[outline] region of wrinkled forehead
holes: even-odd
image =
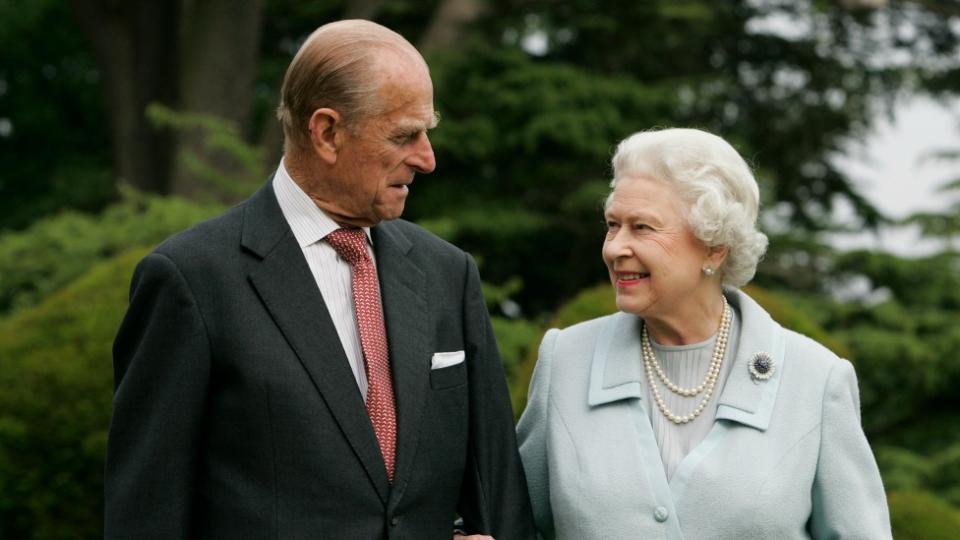
[[[652,177],[648,175],[629,175],[618,179],[613,190],[605,201],[604,208],[605,216],[611,213],[626,215],[641,212],[661,214],[666,211],[675,211],[681,213],[686,213],[686,207],[674,185]]]
[[[397,122],[415,123],[424,129],[434,128],[440,118],[434,109],[433,96],[433,88],[429,73],[424,64],[418,65],[415,60],[407,58],[405,63],[391,62],[382,62],[374,72],[381,78],[378,93],[382,106],[383,114],[393,116]]]

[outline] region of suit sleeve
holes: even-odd
[[[105,481],[105,538],[184,538],[188,536],[200,431],[210,363],[210,347],[202,318],[189,286],[175,264],[166,256],[154,253],[142,260],[135,271],[131,287],[130,305],[115,340],[113,349],[115,382],[114,407],[108,441]]]
[[[813,488],[813,501],[811,521],[812,536],[817,539],[877,539],[892,538],[886,499],[877,465],[861,426],[859,397],[856,376],[851,364],[846,359],[836,362],[828,377],[823,400],[820,453]]]
[[[517,430],[520,453],[525,470],[536,527],[544,538],[551,539],[555,536],[552,510],[550,502],[549,477],[549,470],[547,452],[547,429],[552,356],[559,331],[552,328],[545,336],[541,345],[538,358],[529,387],[527,406],[519,422]]]
[[[463,314],[463,320],[467,351],[469,418],[469,439],[467,460],[458,508],[464,522],[464,530],[472,534],[479,533],[492,535],[499,540],[525,539],[534,537],[532,518],[524,474],[517,448],[512,411],[504,373],[495,338],[482,294],[479,273],[471,257],[467,254]]]

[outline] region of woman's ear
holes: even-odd
[[[719,269],[723,264],[729,252],[729,247],[721,245],[722,246],[713,246],[707,248],[707,256],[704,262],[704,266],[709,266],[715,269]]]
[[[335,110],[328,108],[321,108],[314,111],[309,120],[308,127],[310,135],[311,147],[320,159],[331,165],[336,162],[342,143],[342,134],[344,127],[342,116]]]

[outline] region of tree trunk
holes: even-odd
[[[436,9],[428,27],[416,44],[421,53],[426,54],[431,51],[455,46],[458,40],[463,34],[464,27],[478,18],[483,12],[483,7],[480,0],[443,0]]]
[[[226,0],[144,0],[133,2],[121,0],[69,0],[82,28],[93,45],[102,74],[112,139],[112,155],[117,176],[146,191],[193,196],[207,190],[178,157],[181,149],[189,149],[197,159],[228,176],[239,167],[236,161],[205,144],[202,134],[189,131],[177,133],[153,127],[144,114],[149,103],[160,103],[174,110],[215,116],[234,122],[241,136],[246,135],[253,98],[253,83],[257,67],[264,0],[233,2]]]
[[[373,20],[383,4],[383,0],[349,0],[344,7],[343,19],[360,19]]]
[[[179,10],[177,3],[161,0],[143,0],[135,4],[106,0],[69,0],[83,30],[92,43],[101,70],[110,125],[113,161],[117,178],[143,190],[161,193],[168,192],[173,140],[171,133],[154,129],[145,117],[146,106],[153,101],[172,106],[177,96],[177,70],[176,41]]]
[[[180,28],[179,111],[215,116],[235,124],[240,136],[247,140],[258,60],[264,0],[184,0]],[[205,144],[203,133],[187,130],[177,134],[178,152],[189,151],[206,164],[213,167],[226,179],[243,173],[237,160]],[[177,159],[174,164],[172,179],[172,192],[189,197],[212,191],[183,160]]]

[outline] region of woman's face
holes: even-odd
[[[707,290],[701,270],[708,259],[708,249],[691,231],[684,216],[683,204],[671,186],[645,177],[624,177],[618,181],[605,214],[607,233],[601,252],[616,293],[616,303],[620,310],[643,317],[669,318],[672,311],[687,307]]]

